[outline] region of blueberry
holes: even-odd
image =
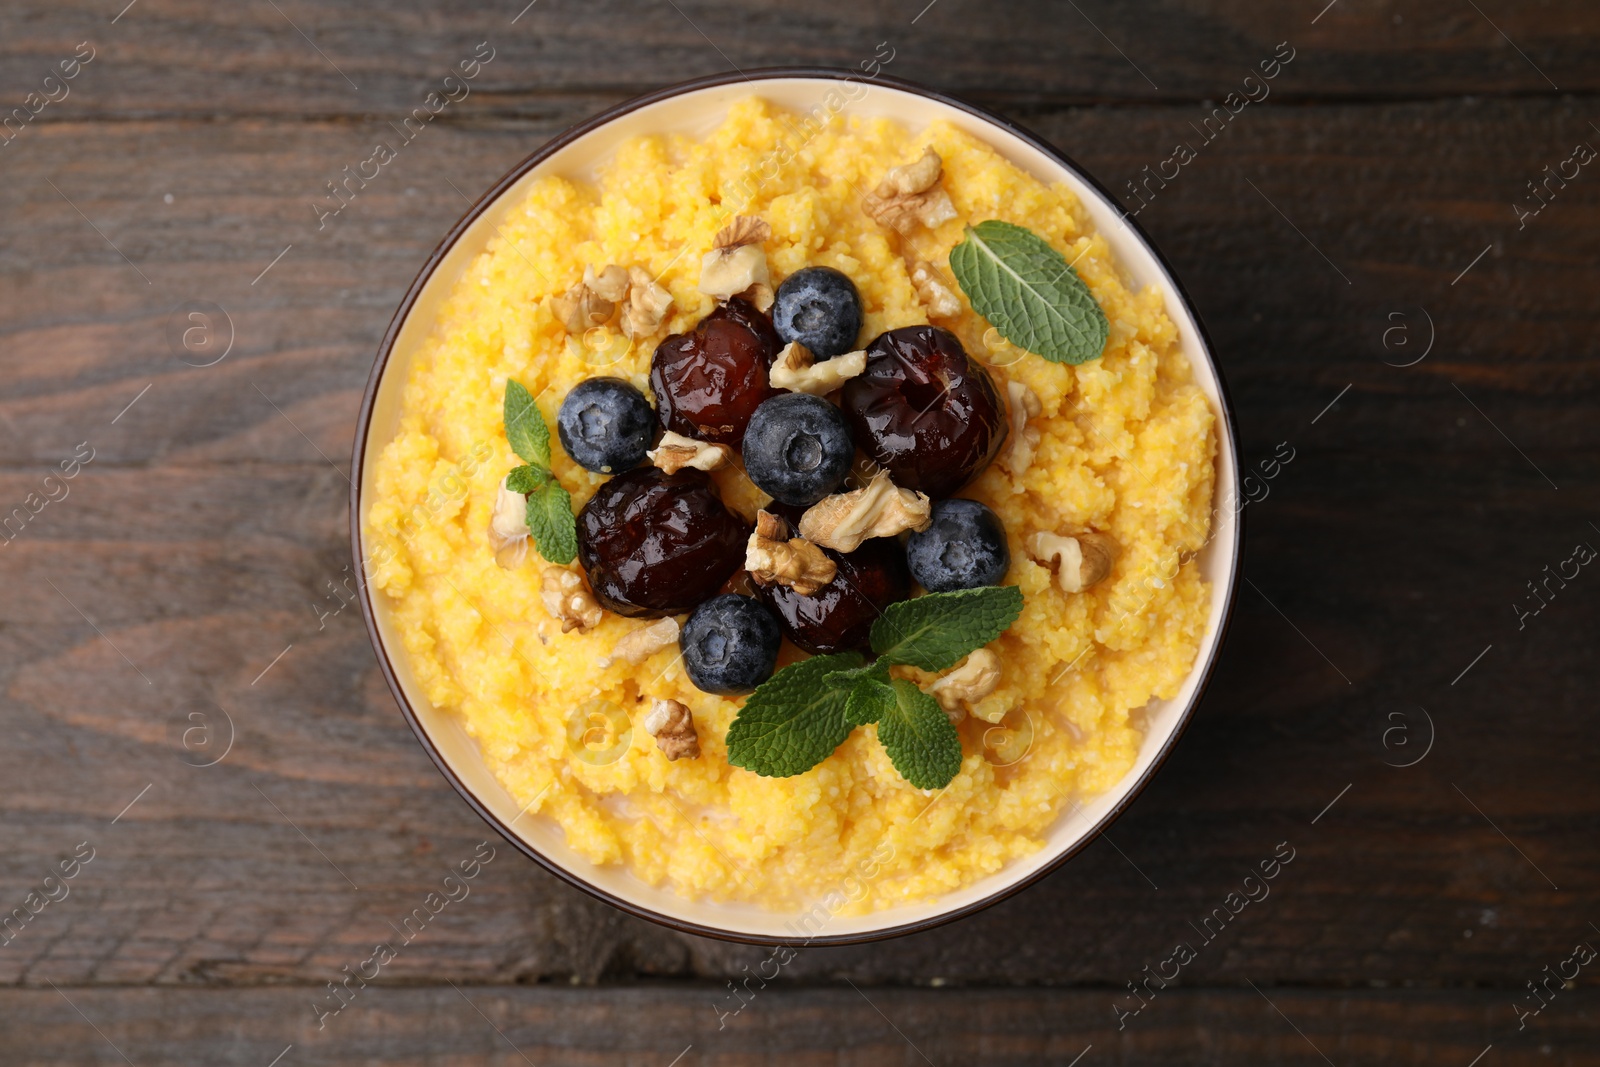
[[[1010,556],[1003,526],[993,511],[982,503],[970,499],[952,498],[936,502],[932,508],[932,523],[926,530],[912,534],[906,545],[907,563],[913,577],[929,592],[945,592],[998,584],[1007,572]]]
[[[762,403],[752,416],[745,433],[742,450],[747,475],[755,485],[782,503],[794,505],[812,505],[835,490],[848,473],[854,458],[853,442],[843,412],[822,398],[802,393],[783,393]]]
[[[593,472],[613,474],[628,470],[642,463],[652,443],[656,427],[656,414],[643,393],[621,378],[599,377],[583,380],[568,393],[559,410],[557,421],[559,439],[565,451],[579,465]]]
[[[781,629],[771,612],[757,600],[737,594],[724,594],[705,601],[693,613],[681,631],[680,644],[686,670],[692,682],[704,692],[727,695],[748,692],[773,675],[781,639]]]
[[[820,361],[852,351],[862,325],[862,308],[858,291],[848,276],[835,269],[817,266],[803,268],[788,277],[778,288],[772,312],[773,324],[779,336],[785,343],[798,341]]]

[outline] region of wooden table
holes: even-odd
[[[0,511],[28,510],[0,549],[0,909],[51,899],[0,948],[0,1064],[916,1064],[1564,1064],[1600,1062],[1593,966],[1566,963],[1581,942],[1600,945],[1593,703],[1600,578],[1572,560],[1576,544],[1600,545],[1595,366],[1600,169],[1569,162],[1577,144],[1600,145],[1600,11],[1585,0],[1241,0],[1152,3],[821,0],[781,7],[716,0],[502,3],[143,0],[13,0],[0,9],[0,107],[25,107],[0,150]],[[1031,125],[1120,192],[1187,142],[1201,148],[1138,214],[1194,296],[1237,404],[1244,462],[1255,467],[1285,442],[1295,455],[1249,506],[1245,582],[1219,671],[1176,755],[1106,838],[1036,888],[958,925],[876,946],[803,952],[737,1016],[726,983],[756,969],[764,951],[675,935],[561,885],[503,845],[469,899],[449,908],[322,1030],[313,1005],[489,833],[429,764],[386,692],[355,608],[322,617],[347,569],[346,471],[358,397],[387,319],[430,248],[477,194],[555,132],[627,96],[695,75],[788,62],[852,66],[893,51],[885,71],[955,92]],[[313,205],[483,40],[496,50],[467,99],[449,107],[323,229]],[[1193,929],[1282,841],[1296,857],[1212,942]],[[1283,41],[1294,54],[1269,89],[1201,145],[1203,122]],[[1200,947],[1175,983],[1137,1001],[1130,991],[1186,940]],[[44,80],[78,55],[70,82]]]

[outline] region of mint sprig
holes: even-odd
[[[823,677],[832,672],[862,664],[860,653],[851,652],[812,657],[781,670],[755,689],[730,727],[726,739],[729,763],[767,777],[788,777],[810,770],[834,751],[854,728],[844,717],[847,692],[823,684]]]
[[[730,763],[766,776],[783,778],[809,770],[833,753],[855,727],[876,724],[879,739],[900,775],[919,789],[943,788],[959,773],[962,755],[959,733],[936,701],[907,680],[889,678],[889,666],[902,663],[931,671],[944,670],[1001,635],[1020,615],[1024,598],[1017,587],[988,587],[928,595],[890,605],[873,625],[870,640],[877,659],[866,665],[858,653],[816,656],[784,668],[753,692],[726,734]]]
[[[570,496],[551,472],[551,446],[549,430],[529,391],[517,381],[507,380],[503,405],[503,417],[507,438],[513,450],[526,464],[513,469],[506,477],[506,488],[527,496],[525,522],[540,553],[550,562],[564,565],[573,561],[577,552],[575,521]]]
[[[1079,364],[1101,356],[1109,335],[1109,321],[1085,284],[1060,253],[1039,236],[1026,228],[998,220],[988,220],[966,230],[966,238],[951,251],[948,264],[972,306],[1011,343],[1054,362]]]

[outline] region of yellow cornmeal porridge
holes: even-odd
[[[367,531],[374,585],[389,598],[411,664],[433,704],[458,714],[513,797],[561,824],[571,848],[596,863],[623,863],[642,879],[688,896],[788,909],[828,899],[830,912],[859,913],[952,891],[1040,848],[1044,831],[1073,800],[1108,790],[1132,767],[1141,741],[1137,709],[1178,692],[1205,634],[1210,590],[1189,558],[1207,541],[1213,485],[1214,414],[1193,377],[1157,291],[1131,292],[1072,192],[1025,175],[977,139],[941,123],[915,135],[888,121],[839,117],[805,137],[793,117],[754,97],[740,102],[704,141],[658,135],[627,142],[593,187],[553,176],[534,183],[455,286],[404,390],[402,427],[379,461]],[[1005,523],[1013,561],[1007,579],[1026,595],[1022,617],[994,645],[1004,676],[987,709],[1011,707],[1004,736],[971,716],[959,726],[965,754],[961,772],[942,794],[920,792],[902,779],[866,726],[811,772],[776,780],[729,766],[723,739],[743,700],[703,694],[687,679],[674,644],[637,666],[598,664],[640,622],[607,614],[596,630],[563,634],[540,600],[545,560],[534,552],[514,571],[498,567],[486,533],[500,480],[518,463],[502,431],[502,397],[508,376],[529,387],[550,426],[565,394],[586,376],[619,374],[647,392],[651,352],[668,333],[686,331],[716,304],[697,290],[702,255],[733,211],[767,220],[773,283],[806,265],[832,265],[856,282],[866,311],[862,345],[887,329],[928,322],[893,234],[863,215],[861,201],[890,167],[916,159],[929,144],[944,158],[943,184],[961,217],[907,238],[907,251],[941,266],[969,223],[1001,218],[1038,232],[1073,263],[1111,322],[1104,356],[1073,368],[1010,348],[972,311],[939,322],[990,368],[1002,397],[1008,380],[1025,382],[1042,400],[1039,450],[1019,484],[996,462],[959,494],[989,504]],[[549,298],[611,263],[645,268],[671,292],[676,306],[655,336],[590,353],[553,316]],[[1112,577],[1082,594],[1063,594],[1025,548],[1031,533],[1099,529],[1122,546]],[[654,698],[678,699],[692,709],[703,749],[700,758],[668,762],[641,724]],[[608,702],[632,719],[626,753],[609,763],[581,743],[591,712]],[[749,518],[766,498],[734,467],[714,473],[727,503]],[[579,509],[604,479],[573,464],[556,445],[553,469]],[[786,642],[780,667],[799,656]]]

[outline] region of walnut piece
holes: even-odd
[[[907,530],[925,531],[931,523],[931,500],[926,494],[896,487],[887,472],[879,471],[864,488],[827,497],[810,508],[801,516],[799,535],[815,544],[841,552],[853,552],[868,538],[893,536]]]
[[[912,264],[910,268],[910,279],[930,317],[939,318],[951,318],[961,313],[961,303],[953,290],[944,282],[943,277],[931,263],[920,261]]]
[[[771,236],[771,226],[762,219],[748,216],[738,216],[715,236],[713,250],[703,256],[699,291],[723,300],[742,295],[764,312],[772,306],[774,296],[766,254],[762,246]]]
[[[935,698],[949,716],[959,712],[964,716],[968,706],[977,703],[996,689],[1000,681],[1000,666],[998,657],[987,648],[980,648],[969,654],[964,663],[939,678],[925,690]]]
[[[681,758],[698,758],[700,754],[699,742],[692,715],[685,705],[675,700],[655,699],[643,722],[644,730],[656,739],[658,747],[668,760],[675,761]]]
[[[597,664],[602,670],[619,661],[637,665],[659,650],[677,642],[680,634],[680,626],[676,618],[669,616],[633,629],[619,640],[609,655],[601,658]]]
[[[551,298],[551,310],[570,335],[577,335],[604,324],[610,319],[615,309],[615,302],[603,296],[588,284],[592,280],[610,289],[610,282],[600,282],[591,267],[586,269],[585,279],[562,294]],[[608,274],[621,268],[610,267],[603,273]]]
[[[1009,381],[1006,385],[1011,433],[1006,452],[1001,457],[1001,464],[1015,477],[1020,477],[1031,465],[1040,437],[1039,429],[1029,425],[1029,419],[1039,416],[1042,411],[1041,401],[1031,388],[1021,382]]]
[[[552,299],[551,310],[569,333],[576,335],[608,323],[619,304],[623,305],[620,326],[629,338],[635,338],[651,335],[660,325],[673,302],[670,293],[656,282],[648,272],[639,267],[625,268],[618,265],[609,265],[597,273],[592,265],[588,265],[582,282]]]
[[[864,350],[847,353],[819,363],[815,363],[813,354],[799,342],[790,342],[780,353],[769,371],[769,383],[776,388],[819,396],[824,396],[841,387],[845,381],[865,372],[866,354]]]
[[[503,479],[498,490],[488,530],[489,541],[498,565],[504,569],[514,569],[522,563],[526,556],[530,530],[526,522],[527,496],[507,487]]]
[[[922,156],[913,162],[891,168],[886,174],[877,191],[879,195],[914,195],[929,191],[942,177],[942,158],[932,147],[926,147]]]
[[[919,224],[931,228],[957,217],[956,211],[947,193],[939,183],[942,172],[942,158],[930,147],[913,163],[891,168],[872,194],[864,198],[863,207],[866,214],[875,221],[901,234],[908,234]]]
[[[636,265],[628,271],[629,283],[626,300],[622,306],[621,325],[624,332],[631,340],[649,336],[657,331],[673,304],[671,293],[656,282],[648,272]]]
[[[1054,569],[1058,585],[1064,592],[1077,593],[1086,590],[1105,578],[1110,572],[1118,551],[1117,542],[1104,535],[1089,531],[1071,536],[1040,532],[1029,538],[1029,549],[1035,560]]]
[[[585,270],[583,285],[603,300],[615,303],[622,301],[627,293],[629,282],[629,272],[620,266],[609,265],[597,275],[592,265],[588,265]]]
[[[550,615],[561,622],[563,634],[575,629],[582,633],[598,625],[603,615],[600,605],[586,586],[581,575],[574,571],[563,567],[552,567],[543,574],[541,597]]]
[[[763,510],[758,512],[755,529],[748,540],[744,568],[755,582],[762,585],[781,584],[804,596],[811,596],[835,579],[838,565],[816,545],[800,537],[791,538],[788,525],[781,517]]]
[[[663,435],[658,446],[646,453],[653,464],[668,474],[674,473],[686,467],[709,471],[725,466],[732,460],[733,452],[728,446],[699,441],[667,430]]]

